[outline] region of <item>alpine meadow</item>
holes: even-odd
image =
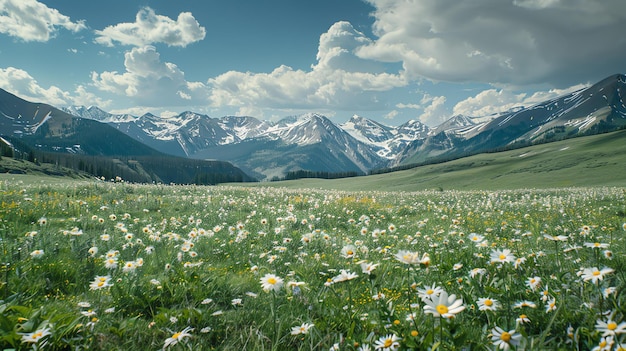
[[[626,193],[623,188],[581,188],[405,192],[316,190],[240,186],[148,185],[23,175],[3,175],[0,187],[1,242],[0,345],[5,349],[88,350],[137,349],[208,350],[513,350],[601,350],[626,347],[625,288]]]
[[[626,351],[626,0],[226,0],[222,1],[120,0],[0,0],[0,351]]]

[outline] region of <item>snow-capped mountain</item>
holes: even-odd
[[[127,114],[112,114],[103,110],[96,106],[91,106],[87,107],[83,106],[71,106],[60,109],[72,115],[90,119],[98,121],[105,123],[126,122],[135,120],[137,117]]]
[[[149,114],[139,117],[109,114],[95,107],[72,107],[65,110],[72,114],[104,122],[162,152],[194,158],[226,160],[261,178],[282,177],[286,172],[301,170],[333,172],[355,171],[366,172],[374,168],[422,162],[435,158],[453,158],[486,151],[560,139],[582,134],[589,134],[616,129],[626,125],[626,107],[624,107],[623,94],[626,88],[626,77],[620,74],[609,77],[589,88],[529,107],[517,107],[504,113],[480,118],[458,115],[431,129],[417,120],[411,120],[398,127],[391,127],[357,115],[339,126],[323,115],[312,113],[288,117],[274,123],[250,117],[227,116],[216,118],[187,111],[174,117],[164,118]]]
[[[452,125],[460,121],[460,127],[448,128],[438,128],[424,141],[417,140],[409,145],[394,161],[396,165],[422,162],[433,157],[453,158],[477,153],[559,140],[581,135],[595,134],[615,130],[626,126],[626,106],[624,102],[626,91],[626,75],[618,74],[606,78],[590,87],[546,101],[527,108],[517,108],[497,116],[489,121],[471,125],[463,126],[464,117],[455,116]]]
[[[243,116],[224,116],[219,119],[219,124],[222,129],[232,131],[236,137],[229,141],[231,143],[241,141],[249,138],[253,138],[261,135],[273,125],[268,122],[259,120],[253,117]]]
[[[350,120],[340,125],[341,128],[358,140],[370,145],[375,148],[378,155],[383,158],[392,160],[405,148],[407,144],[415,140],[423,138],[427,136],[429,129],[427,126],[416,120],[409,121],[397,127],[390,127],[360,116],[354,115]]]
[[[255,137],[246,139],[241,142],[213,148],[197,155],[206,157],[210,155],[231,155],[225,157],[242,168],[263,178],[283,177],[287,172],[302,170],[318,171],[334,173],[349,172],[365,173],[370,169],[380,167],[385,163],[375,152],[371,146],[356,139],[335,124],[326,117],[315,113],[304,114],[304,115],[287,117],[277,122]],[[240,150],[248,150],[241,154]]]

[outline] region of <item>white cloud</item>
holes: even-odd
[[[288,66],[281,65],[269,73],[259,73],[230,71],[214,78],[209,79],[208,83],[211,88],[211,102],[213,107],[238,107],[242,111],[259,111],[264,108],[288,110],[301,109],[336,109],[354,110],[356,106],[360,110],[381,109],[386,102],[379,100],[379,94],[406,85],[406,80],[402,75],[383,72],[376,62],[361,59],[354,54],[360,46],[370,43],[370,39],[354,29],[349,22],[337,22],[325,33],[321,35],[316,64],[312,66],[310,71],[296,70]]]
[[[503,89],[491,89],[485,90],[474,96],[459,102],[454,106],[453,111],[454,115],[460,114],[475,117],[481,117],[504,112],[515,107],[529,107],[534,105],[581,89],[587,86],[579,84],[565,89],[552,89],[548,91],[538,91],[529,96],[527,93],[515,93],[511,91]]]
[[[10,67],[4,69],[0,68],[0,88],[4,89],[26,100],[33,102],[43,102],[57,107],[61,107],[69,105],[96,105],[102,107],[108,106],[111,102],[110,100],[105,100],[86,90],[84,86],[80,85],[75,89],[74,94],[55,86],[51,86],[47,88],[42,87],[29,73],[21,69]]]
[[[206,85],[200,82],[189,82],[185,80],[184,73],[175,64],[168,62],[162,62],[159,54],[153,46],[146,46],[139,48],[135,48],[125,53],[125,72],[121,73],[114,71],[92,72],[92,82],[100,90],[131,98],[136,104],[150,106],[179,106],[197,103],[206,105],[208,93]]]
[[[400,103],[396,104],[396,107],[402,109],[419,109],[417,110],[424,108],[420,105],[416,104],[411,104]]]
[[[34,102],[42,102],[54,105],[62,105],[70,100],[70,94],[55,86],[52,86],[46,89],[40,86],[36,80],[26,71],[13,67],[9,67],[5,69],[0,69],[0,88],[4,89],[15,94],[24,99]]]
[[[169,17],[156,14],[153,9],[146,7],[137,12],[135,23],[121,23],[111,26],[109,26],[102,30],[96,30],[96,42],[108,46],[113,46],[115,41],[125,45],[130,45],[140,47],[151,44],[164,43],[170,46],[174,46],[185,47],[190,44],[201,40],[205,38],[206,32],[205,28],[201,26],[190,12],[181,12],[176,20],[170,19]]]
[[[373,14],[375,19],[374,32],[379,38],[372,43],[357,50],[359,57],[385,61],[402,63],[408,77],[415,80],[424,78],[435,81],[500,83],[505,84],[537,84],[546,83],[559,87],[568,86],[583,81],[595,81],[604,77],[624,70],[623,56],[626,45],[625,27],[626,19],[626,3],[622,0],[585,0],[569,1],[547,0],[516,0],[512,1],[492,0],[473,1],[439,0],[401,1],[395,0],[368,0],[376,9]]]
[[[84,21],[72,22],[69,17],[62,14],[57,10],[50,8],[44,4],[34,0],[0,0],[0,32],[26,41],[34,41],[45,42],[55,35],[58,26],[71,31],[76,32],[86,28]]]
[[[400,113],[397,110],[393,110],[383,116],[383,118],[388,120],[392,120]]]
[[[423,112],[418,118],[421,122],[425,124],[430,126],[434,126],[438,125],[444,121],[449,117],[449,112],[445,105],[446,100],[446,96],[437,96],[435,97],[428,97],[426,100],[422,99],[423,103],[429,102],[429,105],[425,107]]]

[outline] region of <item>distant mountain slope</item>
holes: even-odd
[[[348,121],[340,125],[341,128],[358,140],[372,146],[380,157],[393,160],[405,148],[407,144],[415,140],[426,138],[430,128],[418,121],[409,121],[398,127],[392,127],[386,126],[372,120],[356,115],[355,115]]]
[[[337,126],[324,116],[317,114],[307,114],[285,118],[268,128],[261,134],[253,138],[249,138],[237,143],[217,145],[197,153],[192,157],[228,160],[250,173],[266,179],[283,176],[289,172],[300,170],[322,171],[336,173],[352,171],[362,173],[381,165],[381,159],[368,145],[357,140]]]
[[[127,174],[128,180],[147,182],[203,183],[250,180],[251,178],[227,162],[211,162],[168,156],[119,131],[110,125],[91,119],[76,117],[46,104],[29,102],[0,89],[0,136],[11,143],[14,148],[20,146],[15,155],[28,155],[33,161],[53,163],[97,175],[117,176],[116,172]]]
[[[287,172],[301,170],[329,172],[366,171],[375,169],[451,159],[493,150],[501,150],[619,129],[626,125],[623,95],[626,78],[622,73],[605,78],[591,87],[528,107],[519,106],[500,114],[478,118],[470,116],[453,116],[435,128],[430,128],[415,119],[393,128],[357,115],[338,126],[324,116],[311,113],[285,118],[275,123],[248,117],[229,116],[216,118],[190,112],[167,118],[162,118],[148,114],[135,118],[125,115],[107,115],[93,107],[80,107],[67,110],[80,116],[105,121],[117,129],[162,152],[191,158],[227,160],[262,178],[282,177]]]
[[[443,129],[425,139],[412,142],[396,160],[395,164],[417,163],[432,158],[439,157],[450,158],[474,154],[490,150],[510,148],[564,139],[580,135],[594,134],[619,129],[626,126],[626,107],[624,103],[624,95],[626,95],[626,75],[618,74],[609,77],[588,88],[540,103],[534,106],[503,114],[487,123],[469,127],[464,129]]]
[[[263,185],[301,189],[306,188],[353,191],[381,191],[464,190],[537,189],[576,187],[626,187],[626,163],[623,158],[626,153],[626,129],[614,132],[574,138],[501,152],[484,153],[446,162],[421,166],[405,170],[362,177],[329,180],[311,179],[303,179],[265,184]]]

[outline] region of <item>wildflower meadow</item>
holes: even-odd
[[[52,185],[21,181],[19,177],[0,182],[0,348],[18,350],[500,350],[626,350],[626,277],[625,273],[626,191],[622,188],[582,188],[498,191],[348,192],[324,190],[295,190],[261,187],[146,185],[92,181],[59,182]]]

